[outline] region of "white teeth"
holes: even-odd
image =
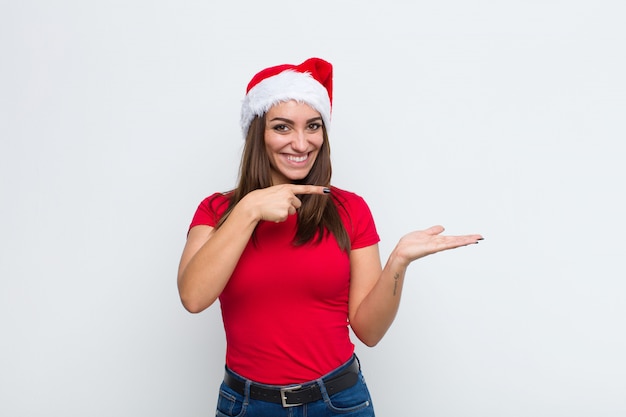
[[[287,158],[288,160],[296,162],[302,162],[308,159],[308,155],[304,155],[299,157],[291,155],[288,155]]]

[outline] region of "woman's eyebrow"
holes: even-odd
[[[271,122],[277,121],[281,121],[287,123],[294,124],[294,121],[290,119],[281,117],[275,117],[269,120]],[[309,119],[305,122],[308,124],[315,122],[323,121],[321,117],[315,117],[313,118]]]
[[[294,122],[291,120],[286,118],[280,117],[275,117],[271,119],[270,122],[279,121],[280,121],[293,124]]]

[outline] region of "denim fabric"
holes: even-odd
[[[235,392],[225,384],[221,385],[218,399],[216,417],[330,417],[334,416],[357,417],[375,417],[374,411],[370,395],[361,372],[359,370],[359,381],[353,386],[332,396],[328,395],[321,378],[315,381],[311,381],[310,384],[318,384],[323,396],[320,400],[298,406],[284,408],[282,405],[249,398],[249,389],[250,381],[243,378],[229,370],[226,371],[246,382],[246,395],[241,395]],[[342,371],[351,363],[351,360],[322,378],[328,378]]]

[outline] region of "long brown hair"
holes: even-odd
[[[298,210],[298,224],[294,241],[294,245],[301,245],[313,241],[316,236],[315,243],[321,242],[324,237],[325,233],[332,233],[342,250],[350,252],[350,240],[338,211],[337,204],[342,205],[336,199],[328,196],[315,194],[298,195],[303,204]],[[265,116],[256,116],[251,123],[246,138],[241,161],[239,178],[237,187],[230,193],[229,206],[219,221],[217,227],[221,226],[231,212],[234,206],[248,193],[255,190],[272,186],[270,161],[265,148]],[[329,141],[327,131],[323,124],[323,142],[315,162],[307,176],[294,183],[330,186],[332,171]]]

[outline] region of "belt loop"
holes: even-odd
[[[246,407],[249,405],[250,399],[251,398],[250,394],[251,390],[251,384],[252,384],[251,380],[250,380],[246,378],[245,380],[244,395],[243,406]]]
[[[320,378],[316,380],[316,382],[319,388],[322,398],[326,402],[330,401],[329,400],[329,396],[324,382],[322,377],[320,377]]]

